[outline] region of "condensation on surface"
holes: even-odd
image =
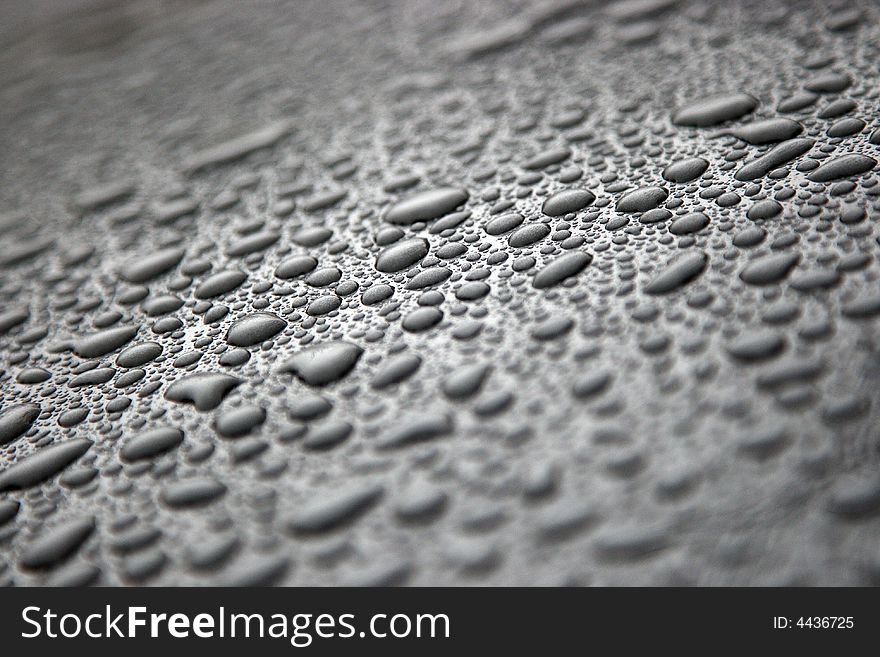
[[[878,9],[873,3],[656,1],[582,2],[215,2],[7,2],[0,75],[0,580],[9,584],[506,584],[551,585],[867,584],[880,582],[880,475],[878,471],[878,240]]]

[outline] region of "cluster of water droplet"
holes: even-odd
[[[156,189],[126,175],[83,188],[66,202],[67,221],[39,223],[25,206],[2,217],[0,469],[0,579],[16,583],[595,583],[864,582],[880,576],[877,540],[880,491],[874,418],[878,290],[876,73],[875,8],[828,10],[816,4],[799,13],[761,3],[758,23],[743,8],[668,0],[625,0],[601,7],[575,1],[537,5],[493,25],[429,19],[402,37],[387,70],[404,70],[410,40],[429,35],[431,73],[399,75],[352,93],[326,128],[319,105],[203,149],[176,142],[165,168],[177,171],[177,186]]]

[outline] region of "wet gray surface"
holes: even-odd
[[[2,4],[0,74],[0,581],[10,584],[698,584],[871,584],[880,581],[880,473],[878,469],[878,177],[878,7],[873,3],[626,0],[619,2],[216,2],[7,2]]]

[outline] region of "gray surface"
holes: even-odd
[[[431,2],[3,3],[0,118],[2,224],[0,462],[0,581],[11,583],[196,584],[867,584],[880,578],[878,442],[878,280],[874,159],[844,159],[832,181],[815,167],[851,153],[876,158],[878,10],[874,3],[641,1],[616,3]],[[436,218],[462,199],[448,191],[448,205],[388,208],[420,192],[446,187],[467,192],[467,220],[441,231]],[[565,189],[588,189],[596,200],[568,217],[542,214],[544,199]],[[744,139],[785,138],[788,156],[737,172],[776,145],[747,143],[729,133],[756,119],[796,120],[736,133]],[[663,179],[667,165],[694,156],[710,163],[701,178],[683,184]],[[319,273],[278,279],[278,263],[300,253],[315,257]],[[226,269],[247,274],[217,298],[203,282]],[[513,211],[538,241],[515,248],[507,241]],[[442,266],[450,275],[432,286],[414,290],[413,275]],[[720,102],[721,116],[693,103],[716,94],[751,94]],[[664,195],[617,204],[627,191],[662,186]],[[391,286],[392,297],[368,306],[362,296],[380,284]],[[778,111],[807,88],[819,90],[797,112]],[[377,263],[378,241],[410,240]],[[839,117],[822,118],[839,99],[854,101]],[[146,341],[161,345],[161,354],[128,350]],[[307,346],[336,345],[315,362]],[[429,220],[388,229],[419,214]],[[145,259],[163,250],[164,267]],[[121,326],[110,338],[84,339]],[[577,273],[559,282],[558,267]]]

